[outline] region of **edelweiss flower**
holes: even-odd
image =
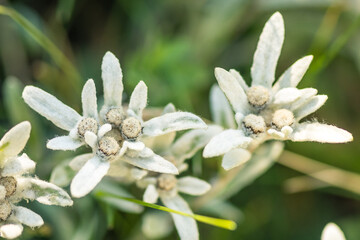
[[[201,195],[206,193],[211,187],[208,183],[197,178],[188,176],[179,178],[177,179],[175,175],[167,174],[160,174],[150,173],[149,176],[137,181],[137,185],[142,188],[146,188],[143,198],[144,202],[156,203],[159,197],[165,206],[173,209],[192,214],[192,211],[186,202],[178,193],[180,192],[192,195]],[[195,130],[191,130],[183,135],[174,142],[175,134],[169,134],[149,139],[145,142],[154,149],[156,149],[157,153],[173,163],[178,167],[180,173],[187,169],[187,164],[184,163],[185,160],[191,158],[197,151],[205,146],[211,138],[222,130],[222,128],[218,126],[209,126],[209,128],[205,130],[199,129]],[[196,222],[194,219],[176,214],[171,214],[181,239],[198,239],[199,235]]]
[[[206,124],[196,115],[185,112],[172,112],[146,121],[142,120],[142,112],[147,104],[147,86],[141,80],[131,95],[127,111],[122,106],[122,94],[123,90],[122,73],[118,59],[112,53],[108,52],[104,56],[101,68],[104,88],[104,104],[101,109],[99,118],[98,114],[95,84],[91,79],[87,81],[82,92],[83,116],[61,102],[53,96],[33,86],[29,86],[24,89],[23,96],[26,103],[36,111],[51,121],[57,126],[69,132],[69,136],[56,137],[48,142],[47,147],[52,149],[63,150],[74,150],[85,143],[92,148],[93,154],[80,155],[69,164],[76,170],[81,169],[72,181],[71,188],[72,195],[76,197],[83,197],[94,188],[109,171],[113,177],[115,172],[108,169],[112,166],[118,166],[117,162],[121,161],[123,167],[125,162],[140,168],[156,172],[178,174],[177,168],[171,163],[157,155],[140,141],[143,136],[157,136],[172,132],[194,128],[207,128]]]
[[[147,177],[138,181],[138,187],[146,187],[143,199],[145,202],[156,203],[159,197],[164,205],[169,208],[191,214],[193,214],[188,204],[178,193],[180,192],[196,196],[205,194],[211,187],[208,183],[197,178],[188,176],[177,179],[174,175],[168,174],[161,174],[155,177]],[[173,219],[176,227],[181,239],[188,240],[195,239],[199,239],[199,235],[197,225],[194,219],[171,213]]]
[[[36,164],[24,153],[20,156],[17,155],[23,150],[30,135],[31,126],[29,122],[22,122],[11,129],[4,135],[0,142],[0,236],[6,238],[12,239],[20,236],[23,230],[22,223],[31,227],[38,227],[44,224],[41,216],[24,207],[15,205],[23,199],[28,200],[36,200],[41,203],[49,205],[71,206],[73,203],[69,195],[62,189],[54,185],[30,176],[29,174],[34,171]]]
[[[227,170],[237,166],[249,159],[250,153],[246,149],[253,149],[266,140],[275,139],[298,141],[315,141],[325,143],[340,143],[352,141],[352,135],[346,131],[337,127],[316,122],[306,123],[298,123],[302,118],[314,112],[325,103],[327,96],[323,95],[317,95],[317,90],[312,88],[300,89],[295,88],[305,73],[313,57],[307,56],[297,61],[281,75],[278,81],[273,85],[275,78],[275,69],[280,53],[284,38],[284,24],[281,14],[277,12],[267,22],[260,37],[251,69],[252,82],[251,87],[247,85],[239,73],[234,70],[227,71],[220,68],[215,68],[215,75],[221,89],[226,96],[235,112],[235,118],[237,125],[237,129],[228,129],[213,138],[205,148],[203,153],[203,157],[212,157],[224,154],[223,165]]]

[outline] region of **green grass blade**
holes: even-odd
[[[108,193],[99,191],[95,193],[95,196],[100,197],[111,197],[120,199],[128,201],[147,207],[159,210],[177,214],[184,216],[193,218],[198,221],[201,222],[218,227],[230,230],[234,230],[236,229],[237,225],[234,221],[223,219],[214,218],[200,215],[192,214],[190,214],[175,210],[162,206],[161,206],[154,204],[147,203],[141,200],[124,197],[113,194]]]
[[[41,47],[46,50],[53,60],[65,74],[67,74],[69,78],[75,81],[80,82],[80,75],[76,69],[68,59],[62,52],[61,50],[57,48],[55,44],[48,38],[30,22],[20,14],[16,11],[14,9],[10,8],[0,5],[0,14],[8,16],[22,27]]]

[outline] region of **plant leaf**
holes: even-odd
[[[198,221],[211,225],[222,228],[230,230],[235,230],[237,226],[237,225],[234,221],[223,219],[219,219],[200,215],[194,214],[190,214],[178,211],[162,206],[161,206],[154,204],[147,203],[137,199],[130,198],[119,196],[114,194],[108,193],[102,191],[98,191],[94,195],[100,198],[105,197],[111,197],[120,199],[128,201],[147,207],[159,210],[177,214],[184,216],[193,218]]]

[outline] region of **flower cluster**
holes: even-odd
[[[24,153],[19,156],[26,144],[30,136],[31,126],[29,122],[22,122],[11,129],[4,135],[0,142],[0,236],[5,238],[12,239],[21,235],[23,228],[22,224],[32,227],[39,227],[44,224],[43,219],[39,215],[27,208],[15,205],[22,200],[35,200],[43,204],[50,205],[71,206],[73,203],[70,197],[65,191],[53,184],[43,181],[31,176],[36,164]]]
[[[91,149],[91,153],[77,155],[66,166],[77,172],[71,181],[70,189],[72,196],[78,198],[89,194],[96,186],[106,188],[105,180],[99,184],[106,175],[121,183],[129,182],[144,190],[143,200],[148,203],[156,203],[159,199],[166,207],[186,213],[193,214],[191,209],[180,193],[198,196],[207,193],[211,187],[206,181],[190,176],[176,176],[184,173],[188,168],[186,160],[192,158],[196,152],[204,148],[203,156],[207,158],[223,155],[222,165],[224,169],[228,170],[243,164],[251,159],[252,153],[258,146],[268,140],[312,141],[326,143],[341,143],[351,141],[353,136],[346,131],[337,127],[316,122],[300,122],[303,118],[313,113],[323,105],[327,99],[327,95],[317,95],[317,90],[312,88],[298,89],[297,86],[312,61],[312,56],[303,57],[282,74],[274,85],[275,71],[284,38],[284,23],[280,13],[275,13],[265,25],[258,44],[251,69],[252,82],[250,87],[236,70],[227,71],[221,68],[215,68],[215,76],[219,85],[211,88],[210,99],[214,122],[219,125],[208,125],[199,117],[191,113],[177,111],[171,103],[167,105],[160,116],[149,118],[143,116],[143,112],[147,106],[147,85],[141,80],[132,92],[128,105],[123,105],[123,76],[119,61],[112,53],[106,52],[101,65],[104,97],[103,105],[98,108],[95,82],[90,78],[85,84],[81,92],[82,115],[50,94],[34,86],[26,86],[23,92],[23,98],[30,107],[57,126],[67,132],[64,136],[58,136],[48,141],[47,148],[54,150],[74,151],[83,145]],[[72,201],[66,192],[52,184],[30,177],[29,173],[34,169],[35,163],[25,155],[17,156],[29,138],[30,124],[25,122],[18,125],[8,132],[0,142],[0,235],[11,239],[21,234],[22,223],[32,227],[41,226],[43,222],[40,216],[25,208],[13,205],[23,199],[36,200],[45,204],[72,205]],[[194,240],[199,238],[198,228],[194,219],[171,213],[174,222],[181,239]],[[190,130],[177,138],[177,131]],[[151,227],[145,227],[146,231],[151,234]]]
[[[240,165],[249,160],[250,152],[263,142],[269,139],[299,141],[312,141],[324,143],[342,143],[352,141],[352,136],[349,132],[331,125],[323,124],[316,122],[299,122],[305,117],[319,109],[327,99],[327,95],[317,95],[317,90],[313,88],[297,89],[296,87],[305,73],[311,62],[313,57],[309,56],[304,57],[299,60],[283,73],[274,85],[275,70],[280,53],[284,38],[284,23],[281,14],[277,12],[266,23],[259,40],[251,69],[252,83],[249,87],[240,74],[234,70],[227,71],[221,68],[215,68],[215,75],[221,89],[230,103],[235,114],[236,127],[224,131],[214,137],[204,149],[203,156],[207,158],[223,155],[223,167],[228,170]]]
[[[95,85],[92,79],[88,80],[83,88],[81,97],[83,112],[82,116],[53,96],[36,87],[28,86],[23,90],[23,97],[26,103],[37,112],[51,121],[57,126],[69,132],[69,135],[53,138],[47,143],[47,147],[54,150],[74,150],[83,145],[90,146],[94,153],[78,156],[69,165],[80,169],[72,181],[71,186],[71,192],[74,197],[82,197],[90,192],[110,170],[111,165],[116,166],[127,163],[141,169],[168,174],[178,174],[177,168],[171,163],[155,153],[142,142],[142,138],[162,135],[172,132],[194,128],[206,128],[206,124],[198,117],[193,114],[185,112],[172,112],[144,121],[142,117],[142,113],[147,104],[147,87],[143,81],[139,82],[131,95],[127,109],[122,104],[122,94],[123,90],[122,71],[118,60],[112,53],[108,52],[104,56],[101,68],[104,90],[104,102],[99,114],[98,110]],[[140,175],[134,178],[143,177],[144,171],[134,171]]]
[[[150,203],[156,203],[159,197],[164,205],[172,209],[191,214],[193,214],[189,206],[179,193],[183,193],[195,196],[203,195],[210,190],[211,186],[206,182],[200,179],[194,177],[188,176],[177,178],[175,175],[169,174],[149,173],[148,176],[136,181],[137,186],[146,189],[143,196],[143,201]],[[158,154],[174,164],[178,168],[180,173],[185,172],[189,166],[184,161],[194,156],[194,154],[205,146],[213,136],[221,132],[222,128],[215,125],[211,125],[205,130],[199,129],[191,130],[184,134],[175,141],[175,133],[171,133],[166,135],[146,139],[146,144],[157,152]],[[199,239],[198,232],[196,223],[194,219],[176,214],[171,214],[181,239]]]

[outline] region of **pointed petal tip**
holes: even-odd
[[[283,22],[283,18],[282,14],[278,11],[276,11],[270,18],[269,20],[279,20]]]
[[[114,54],[110,51],[107,51],[104,56],[104,58],[116,58]]]

